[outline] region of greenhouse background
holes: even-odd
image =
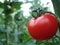
[[[60,0],[0,0],[0,45],[60,45]],[[59,23],[59,27],[57,32],[55,36],[54,34],[54,37],[48,40],[36,40],[32,38],[28,31],[28,21],[34,16],[32,16],[32,11],[36,9],[38,9],[39,8],[43,10],[51,12],[55,14],[55,17],[56,15]],[[35,16],[36,14],[37,13],[33,13]]]

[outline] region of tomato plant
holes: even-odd
[[[46,40],[51,38],[56,34],[58,27],[58,20],[57,19],[53,14],[49,13],[44,13],[46,14],[43,14],[40,16],[36,18],[31,18],[33,19],[29,20],[28,25],[28,30],[33,39],[40,40]]]

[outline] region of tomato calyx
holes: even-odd
[[[53,15],[57,18],[57,16],[51,12],[46,11],[39,8],[37,9],[36,9],[32,11],[32,15],[34,18],[38,18],[39,17],[43,14],[49,13]],[[36,14],[34,16],[34,11]]]
[[[41,8],[39,8],[32,11],[32,15],[35,19],[36,18],[40,16],[40,12],[43,11],[39,9]],[[34,11],[36,14],[34,16]]]

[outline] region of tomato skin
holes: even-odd
[[[31,35],[33,39],[40,40],[47,40],[51,38],[56,34],[58,27],[58,21],[56,17],[52,14],[48,13],[44,13],[46,14],[42,14],[40,17],[36,18],[31,18],[33,19],[29,20],[28,25],[28,31],[30,35]]]

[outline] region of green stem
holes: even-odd
[[[18,27],[17,29],[18,25],[16,24],[15,23],[15,27],[14,34],[15,32],[14,38],[15,36],[15,42],[18,42]]]
[[[6,33],[5,34],[6,40],[4,44],[5,45],[9,45],[9,34],[7,30],[8,24],[7,20],[6,19],[8,18],[5,18],[5,27]]]
[[[9,37],[9,33],[7,29],[8,29],[8,24],[9,20],[7,18],[9,17],[9,13],[8,12],[7,14],[8,10],[6,2],[7,4],[7,0],[5,0],[4,7],[5,7],[4,11],[5,17],[5,32],[6,30],[5,36],[6,40],[4,44],[5,45],[10,45],[9,41],[10,41]]]
[[[7,45],[10,45],[9,40],[9,33],[8,32],[6,33]]]

